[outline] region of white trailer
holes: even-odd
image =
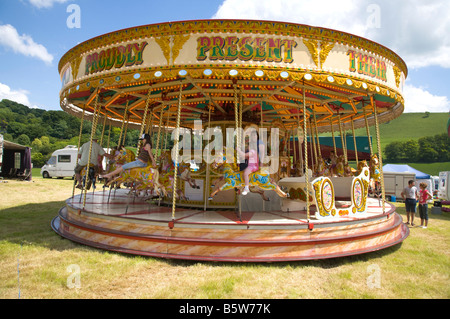
[[[401,194],[404,188],[408,186],[409,179],[416,181],[416,174],[409,172],[384,172],[383,175],[384,176],[385,194],[393,199],[394,196],[397,199],[402,199]]]

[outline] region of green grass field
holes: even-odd
[[[69,179],[43,179],[37,173],[32,182],[11,181],[0,184],[1,199],[0,204],[0,299],[15,299],[19,297],[23,299],[145,299],[149,298],[160,299],[184,298],[191,299],[205,298],[268,299],[363,299],[448,299],[450,295],[450,214],[435,215],[431,213],[428,230],[412,226],[410,235],[403,243],[383,250],[362,255],[326,260],[267,264],[225,263],[168,260],[128,255],[104,251],[81,245],[62,238],[51,230],[50,224],[67,198],[71,196],[73,181]],[[80,288],[72,288],[72,269],[79,269]],[[398,212],[405,220],[405,211],[402,204],[396,203]],[[374,269],[377,273],[378,285],[373,284]]]
[[[432,136],[439,134],[447,133],[447,123],[449,119],[449,113],[431,113],[427,115],[424,113],[403,113],[401,116],[387,123],[380,124],[380,142],[382,150],[388,144],[395,141],[404,142],[410,140],[417,140],[423,137]],[[372,138],[373,147],[375,152],[377,151],[377,143],[375,125],[370,128],[370,134]],[[365,128],[355,129],[355,136],[367,136],[366,130]],[[331,136],[331,133],[327,133],[320,136]],[[335,132],[336,136],[339,136],[339,132]]]

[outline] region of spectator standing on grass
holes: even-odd
[[[420,187],[419,196],[419,212],[421,220],[421,227],[423,228],[427,228],[428,222],[428,202],[432,197],[432,195],[427,188],[428,185],[426,183],[422,182],[419,186]]]
[[[416,205],[418,198],[418,192],[416,187],[415,186],[415,181],[413,180],[409,180],[408,182],[408,186],[404,188],[404,189],[401,194],[402,197],[405,202],[406,213],[407,215],[407,220],[406,224],[409,225],[411,219],[411,226],[414,226],[414,217],[416,210]]]

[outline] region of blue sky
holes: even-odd
[[[450,112],[450,0],[343,0],[339,1],[327,0],[198,0],[183,1],[171,0],[161,1],[127,0],[0,0],[0,99],[7,98],[29,106],[50,110],[60,110],[59,101],[60,80],[57,68],[59,60],[66,52],[79,43],[102,34],[129,27],[171,21],[220,18],[235,19],[260,19],[291,22],[325,27],[343,31],[365,37],[388,47],[400,55],[408,65],[409,73],[404,90],[405,112]],[[70,28],[66,22],[74,11],[66,12],[75,4],[80,10],[80,28]]]

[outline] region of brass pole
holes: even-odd
[[[159,122],[158,132],[156,145],[155,148],[155,157],[158,158],[159,158],[158,154],[159,146],[160,141],[161,133],[163,118],[163,114],[165,105],[162,105],[161,108]]]
[[[206,211],[208,201],[207,194],[209,198],[209,187],[210,167],[210,154],[211,150],[209,149],[208,149],[206,165],[206,174],[204,196],[204,211]],[[209,101],[208,106],[208,132],[210,135],[210,129],[211,109],[211,101]],[[210,138],[211,134],[209,137]]]
[[[181,111],[182,89],[182,83],[180,83],[179,95],[178,106],[176,123],[176,127],[175,144],[174,149],[176,150],[174,166],[174,173],[172,201],[172,220],[176,219],[175,218],[176,199],[177,181],[177,176],[179,152],[179,133],[180,123]]]
[[[296,129],[298,141],[297,140],[298,146],[298,158],[297,158],[299,166],[298,169],[299,176],[303,176],[304,167],[303,158],[301,150],[300,131],[300,106],[297,102],[297,127]],[[305,133],[304,135],[304,141],[305,145],[307,144],[306,135]],[[306,115],[304,111],[303,116],[303,121],[306,121]],[[303,90],[303,96],[305,95],[304,88]],[[305,105],[303,109],[306,109]],[[295,143],[295,137],[294,139],[294,145]],[[295,148],[294,150],[294,155],[295,153]],[[304,101],[302,102],[305,102],[305,98]]]
[[[306,195],[306,199],[307,217],[308,223],[310,219],[310,212],[309,191],[310,187],[309,182],[308,161],[307,145],[306,140],[307,142],[307,130],[306,109],[306,105],[305,90],[303,90],[303,106],[304,126],[303,130],[304,134],[304,150],[305,156],[304,154],[305,160],[305,170],[306,190],[307,188]]]
[[[80,130],[78,143],[77,152],[77,164],[78,162],[78,154],[80,147],[81,143],[82,133],[83,126],[85,113],[85,108],[83,108],[83,111],[81,119]],[[73,199],[75,192],[75,184],[77,181],[75,177],[74,179],[73,190],[72,197]]]
[[[98,116],[100,108],[98,106],[98,102],[100,91],[101,90],[98,90],[95,101],[94,108],[93,120],[92,124],[90,142],[89,152],[88,161],[86,168],[85,175],[85,181],[87,184],[87,179],[88,177],[91,158],[92,146],[92,144],[96,129],[98,120]],[[85,207],[87,190],[86,187],[83,188],[84,192],[83,208]]]
[[[377,144],[379,161],[380,177],[382,195],[383,211],[383,215],[385,212],[385,189],[384,185],[383,168],[381,144],[380,138],[379,127],[377,111],[376,106],[374,102],[374,97],[372,94],[370,97],[373,110],[374,110],[375,124],[376,128]]]
[[[353,115],[352,118],[352,123],[351,121],[352,126],[352,130],[354,145],[355,156],[356,160],[356,161],[357,166],[359,161],[358,158],[358,153],[356,139],[355,133],[355,129],[353,119],[354,121]]]

